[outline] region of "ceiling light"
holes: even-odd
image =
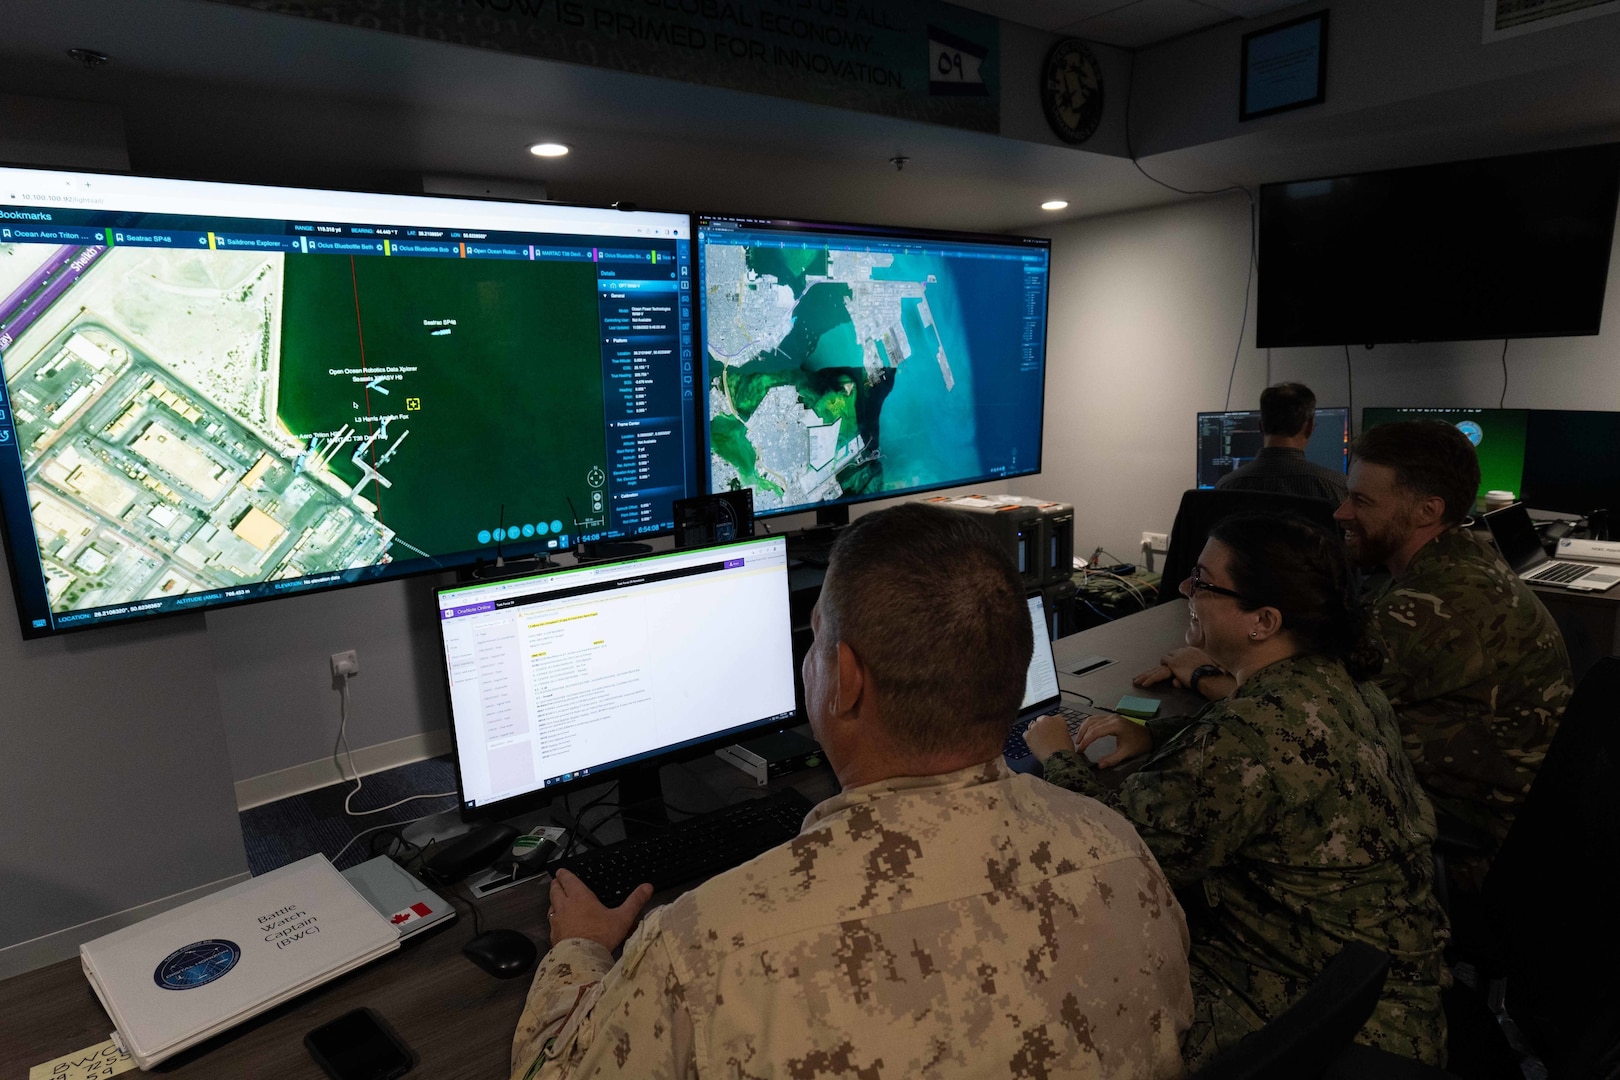
[[[1048,201],[1041,203],[1041,209],[1049,211],[1059,211],[1067,208],[1069,204],[1066,200],[1057,199]]]
[[[529,153],[539,157],[553,158],[565,156],[570,152],[570,148],[564,144],[553,142],[541,142],[529,146]]]

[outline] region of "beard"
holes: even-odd
[[[1362,569],[1374,569],[1386,565],[1393,554],[1403,545],[1413,528],[1411,511],[1404,509],[1383,527],[1357,532],[1346,529],[1346,544],[1353,561]]]

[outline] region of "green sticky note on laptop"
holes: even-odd
[[[1160,700],[1128,695],[1123,695],[1114,709],[1117,713],[1139,720],[1151,719],[1157,716],[1161,704]]]

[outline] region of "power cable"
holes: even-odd
[[[1188,196],[1208,196],[1236,192],[1243,192],[1249,204],[1250,236],[1248,268],[1240,328],[1229,378],[1224,411],[1230,411],[1231,398],[1237,364],[1240,358],[1253,282],[1257,267],[1257,208],[1254,193],[1242,185],[1230,185],[1217,189],[1186,189],[1178,187],[1153,176],[1142,167],[1135,152],[1131,136],[1130,119],[1134,96],[1135,58],[1128,78],[1124,122],[1124,132],[1128,157],[1135,168],[1147,179],[1169,190]]]

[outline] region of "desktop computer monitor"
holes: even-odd
[[[583,207],[328,191],[0,168],[0,508],[24,637],[346,585],[603,540],[673,531],[673,500],[700,491],[690,385],[682,386],[682,349],[689,349],[689,216]]]
[[[1362,431],[1396,420],[1436,420],[1455,425],[1475,447],[1481,474],[1481,481],[1476,506],[1482,506],[1486,491],[1505,490],[1520,496],[1525,475],[1529,410],[1519,409],[1408,407],[1368,407],[1363,410]]]
[[[1521,499],[1532,509],[1586,516],[1597,510],[1620,511],[1620,412],[1536,409],[1529,412]]]
[[[709,490],[751,489],[758,516],[815,510],[825,522],[847,521],[850,503],[1039,472],[1041,458],[1050,241],[1042,239],[777,220],[697,217],[702,375],[700,408],[706,427]]]
[[[675,753],[692,753],[754,733],[784,729],[797,721],[785,539],[780,536],[439,589],[438,610],[463,816],[508,816],[582,784],[590,784]]]
[[[1259,410],[1200,412],[1197,416],[1197,488],[1210,490],[1220,478],[1253,460],[1262,448],[1263,435]],[[1347,472],[1350,437],[1349,409],[1342,407],[1320,407],[1316,409],[1314,430],[1305,450],[1307,460],[1340,473]]]

